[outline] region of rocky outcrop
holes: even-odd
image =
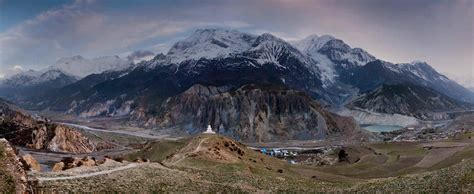
[[[83,167],[105,166],[114,166],[122,163],[123,162],[128,162],[120,158],[115,159],[111,159],[107,157],[107,156],[101,160],[97,160],[93,157],[86,156],[82,158],[72,157],[66,157],[64,158],[59,162],[54,165],[52,171],[54,172],[58,172],[74,168]],[[146,159],[145,159],[140,159],[133,162],[139,163],[148,162],[150,161]]]
[[[1,193],[11,193],[15,192],[20,193],[26,193],[28,190],[27,175],[24,169],[25,168],[22,163],[15,150],[9,143],[6,139],[2,138],[0,140],[0,190]]]
[[[30,154],[25,154],[27,155],[23,155],[22,158],[21,158],[28,167],[28,169],[33,170],[31,171],[39,172],[41,171],[41,167],[37,160]]]
[[[96,149],[95,145],[93,144],[79,132],[71,128],[64,126],[60,125],[56,127],[54,133],[55,135],[48,143],[47,149],[54,151],[59,151],[75,153],[89,153],[95,151]]]
[[[50,123],[47,119],[36,118],[36,119],[24,113],[12,105],[0,99],[0,137],[3,137],[9,140],[12,144],[37,149],[42,149],[59,152],[80,153],[89,153],[101,149],[110,148],[112,145],[102,142],[92,142],[78,131],[77,130],[67,126]]]
[[[59,172],[63,170],[64,170],[65,166],[65,163],[63,162],[59,162],[55,164],[52,169],[53,172]]]
[[[321,139],[337,137],[362,137],[355,135],[363,133],[353,119],[336,115],[326,111],[309,96],[301,92],[273,86],[261,86],[248,85],[235,90],[226,90],[222,88],[211,86],[195,85],[176,97],[170,98],[162,105],[163,113],[153,119],[147,118],[140,118],[149,124],[164,128],[175,126],[179,126],[191,133],[201,132],[209,124],[218,132],[243,141],[254,142],[299,139]]]
[[[97,150],[96,143],[92,142],[75,129],[66,126],[53,124],[48,124],[33,128],[25,128],[20,131],[13,131],[8,134],[4,136],[7,138],[11,138],[13,144],[23,146],[35,149],[43,149],[57,152],[80,153],[89,153]]]

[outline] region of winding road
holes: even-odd
[[[152,139],[161,139],[166,137],[162,135],[155,135],[143,132],[137,132],[118,130],[111,130],[99,129],[86,126],[77,124],[61,122],[57,124],[60,124],[89,131],[94,131],[108,133],[114,133],[123,135],[127,135],[145,138]]]

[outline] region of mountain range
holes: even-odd
[[[129,116],[131,123],[148,127],[164,128],[174,125],[187,125],[182,128],[190,132],[200,129],[208,123],[212,123],[216,129],[223,125],[234,137],[250,140],[266,140],[281,139],[278,134],[291,134],[282,136],[292,139],[301,139],[302,134],[312,134],[316,138],[321,131],[343,131],[342,124],[329,124],[341,119],[332,119],[329,113],[324,113],[324,106],[347,106],[387,113],[397,113],[427,118],[425,113],[448,110],[469,108],[474,101],[473,93],[438,72],[426,63],[418,62],[395,64],[381,60],[360,48],[352,48],[342,40],[328,35],[319,36],[312,35],[299,41],[289,42],[268,33],[257,35],[224,29],[199,29],[185,39],[175,43],[166,54],[158,54],[150,60],[131,65],[124,63],[95,63],[85,62],[79,57],[73,57],[77,65],[68,69],[63,64],[72,64],[63,60],[52,66],[61,69],[67,79],[60,84],[55,84],[46,90],[42,88],[53,84],[48,83],[32,85],[24,84],[31,82],[27,76],[19,76],[15,89],[27,88],[30,92],[39,87],[43,92],[31,94],[12,95],[12,87],[0,90],[1,95],[29,109],[59,111],[84,117],[111,116]],[[78,74],[76,66],[95,67],[88,73]],[[399,90],[405,93],[395,96],[403,109],[389,108],[394,106],[394,96]],[[276,135],[266,137],[256,135],[270,129],[282,129],[272,132]],[[209,94],[193,93],[196,89],[214,91]],[[286,127],[295,124],[299,134]],[[3,81],[1,85],[9,85],[10,79]],[[288,103],[280,105],[279,99],[284,99]],[[430,102],[421,106],[417,101]],[[281,124],[279,128],[267,124]],[[321,127],[321,118],[327,127]],[[192,102],[188,107],[181,103]],[[297,92],[303,92],[306,97],[301,96]],[[194,100],[182,102],[189,97]],[[317,131],[307,131],[315,127]],[[248,118],[242,115],[253,115]]]

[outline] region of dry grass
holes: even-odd
[[[405,191],[447,191],[458,192],[472,189],[474,149],[471,144],[464,144],[463,149],[456,150],[450,157],[442,157],[439,162],[434,162],[425,168],[415,166],[427,156],[431,157],[438,155],[436,151],[424,149],[426,143],[382,143],[353,146],[347,149],[349,154],[360,159],[353,163],[341,163],[333,166],[317,167],[298,165],[291,165],[281,160],[261,154],[248,148],[244,145],[225,137],[213,135],[203,135],[198,137],[181,142],[163,141],[154,142],[146,146],[140,151],[128,157],[148,157],[154,161],[161,161],[164,166],[153,163],[142,165],[138,167],[106,175],[71,181],[56,181],[44,183],[38,187],[43,191],[91,191],[152,192],[156,191],[199,192],[268,192],[310,192],[333,191]]]

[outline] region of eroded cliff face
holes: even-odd
[[[89,153],[97,150],[96,145],[90,141],[79,132],[69,127],[61,125],[52,125],[49,127],[43,127],[39,129],[33,130],[32,140],[32,144],[27,144],[27,146],[36,149],[44,149],[52,151],[60,152],[79,153]]]
[[[212,86],[195,85],[180,95],[170,98],[163,103],[161,113],[154,117],[147,117],[142,114],[134,118],[144,120],[146,124],[163,128],[179,126],[191,133],[201,132],[209,124],[218,132],[243,141],[254,142],[259,142],[296,139],[300,140],[313,139],[323,139],[344,136],[349,137],[357,133],[363,133],[353,119],[336,115],[326,111],[317,103],[304,93],[279,87],[260,87],[249,85],[240,88],[234,91],[229,91],[225,89]]]
[[[75,129],[66,126],[54,124],[45,119],[35,119],[15,108],[11,105],[5,102],[0,101],[0,137],[4,137],[14,145],[27,147],[35,149],[41,149],[59,152],[80,153],[89,153],[97,150],[100,148],[105,148],[108,146],[98,142],[92,142]]]

